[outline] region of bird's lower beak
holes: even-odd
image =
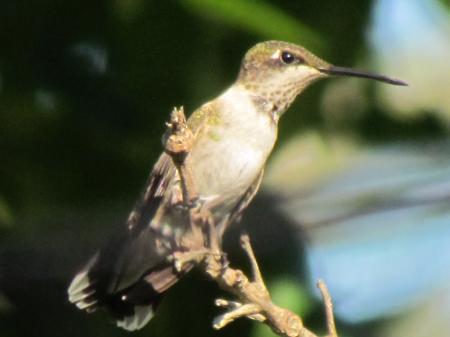
[[[331,66],[324,68],[319,67],[318,70],[323,73],[330,75],[355,77],[366,78],[375,80],[394,85],[405,86],[409,85],[405,82],[397,79],[393,79],[386,76],[371,73],[363,71],[353,69],[349,68],[335,66]]]

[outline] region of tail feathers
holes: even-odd
[[[157,307],[160,302],[165,291],[178,281],[180,277],[192,268],[192,264],[184,266],[184,270],[180,272],[175,271],[172,265],[163,264],[156,267],[144,275],[126,288],[116,291],[108,291],[109,283],[100,276],[95,273],[91,268],[95,263],[95,256],[94,259],[81,271],[75,276],[68,289],[69,301],[73,303],[80,309],[89,313],[94,311],[100,307],[104,307],[112,314],[116,321],[117,326],[131,331],[141,329],[152,318]]]
[[[80,309],[89,313],[94,311],[100,307],[106,307],[116,319],[117,326],[130,331],[141,329],[153,316],[163,294],[155,292],[149,283],[144,280],[140,280],[131,287],[117,293],[101,295],[101,291],[95,287],[97,282],[91,282],[88,270],[83,270],[76,275],[73,280],[68,289],[69,301],[74,304]]]
[[[116,320],[117,326],[129,331],[132,331],[140,329],[146,325],[151,319],[154,315],[154,306],[155,305],[151,304],[146,306],[139,306],[141,305],[134,306],[134,314],[131,316],[125,316],[121,319]]]
[[[68,289],[69,301],[75,304],[79,309],[84,310],[88,312],[92,312],[96,310],[98,304],[98,300],[95,295],[96,292],[94,288],[95,283],[90,282],[87,271],[80,271],[74,278]]]

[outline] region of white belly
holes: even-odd
[[[194,180],[201,196],[206,199],[219,197],[227,199],[239,198],[256,179],[264,166],[276,140],[276,126],[269,115],[255,110],[253,103],[245,93],[231,89],[223,94],[219,99],[226,99],[228,109],[223,112],[222,121],[219,125],[211,127],[211,131],[215,135],[212,139],[207,137],[196,145],[191,154],[191,158]]]

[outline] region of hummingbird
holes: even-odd
[[[191,170],[193,184],[197,191],[199,203],[210,211],[217,234],[220,238],[229,226],[239,218],[256,194],[262,180],[265,165],[277,139],[277,126],[280,118],[300,93],[316,80],[333,76],[347,76],[367,78],[395,85],[408,85],[402,81],[384,76],[329,64],[299,45],[281,41],[265,41],[257,44],[247,51],[242,61],[236,81],[218,97],[204,104],[192,113],[187,122],[194,136],[193,146],[184,160]],[[154,312],[164,293],[193,267],[194,263],[186,263],[180,271],[169,258],[173,253],[186,248],[192,235],[192,229],[186,218],[180,215],[180,178],[172,159],[167,153],[163,153],[154,165],[141,196],[122,228],[104,247],[100,249],[74,277],[68,289],[69,301],[86,312],[92,312],[103,306],[111,313],[118,326],[128,330],[139,330],[153,317]]]

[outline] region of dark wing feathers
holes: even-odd
[[[153,217],[157,209],[160,207],[166,191],[171,183],[175,172],[175,169],[170,158],[167,154],[163,153],[155,165],[151,173],[147,182],[146,187],[141,197],[131,213],[127,221],[127,228],[135,233],[139,233],[139,229],[145,228]]]
[[[170,187],[175,171],[170,157],[163,153],[153,169],[141,198],[131,213],[124,228],[102,249],[98,252],[74,278],[68,290],[70,301],[76,304],[78,308],[91,312],[101,306],[107,307],[117,319],[117,325],[129,330],[139,329],[152,317],[154,306],[159,302],[162,292],[175,283],[180,276],[166,260],[164,256],[159,256],[153,246],[160,233],[150,226],[150,222],[164,201],[165,192]]]

